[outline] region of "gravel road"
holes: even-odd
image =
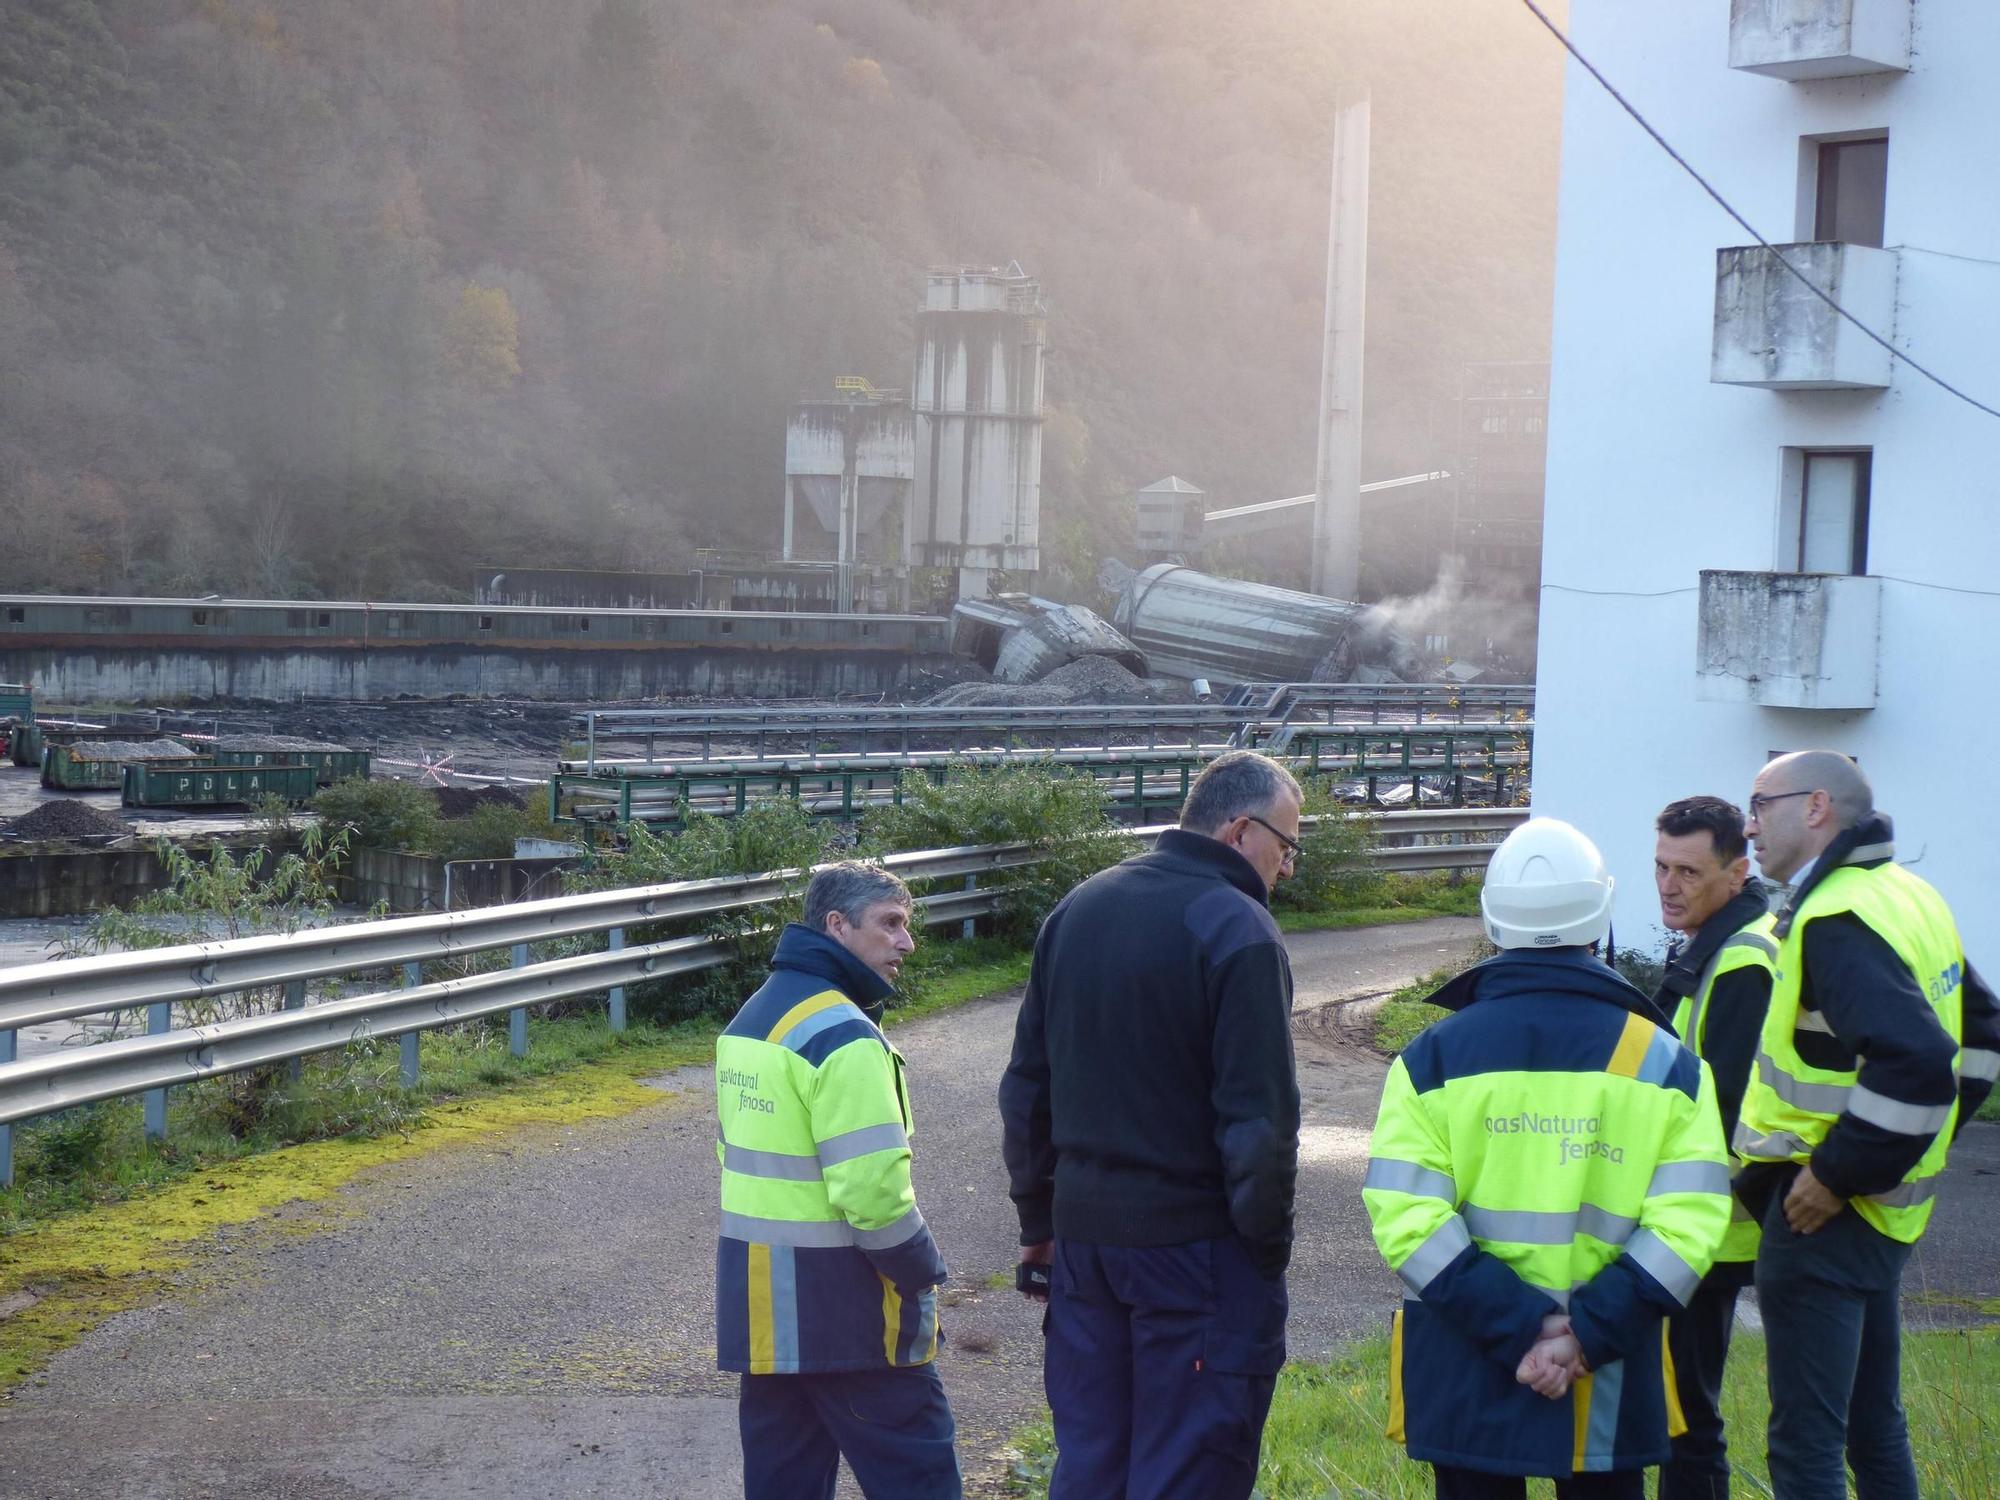
[[[723,1497],[738,1494],[732,1380],[712,1370],[713,1135],[705,1071],[664,1077],[668,1104],[618,1121],[543,1130],[389,1165],[357,1181],[333,1203],[222,1234],[176,1300],[113,1318],[0,1407],[0,1495],[168,1500],[225,1495],[337,1500],[385,1497]],[[1017,995],[984,1000],[902,1029],[918,1123],[917,1192],[954,1272],[942,1369],[959,1418],[962,1454],[975,1492],[993,1493],[1004,1436],[1039,1408],[1038,1318],[1011,1290],[1014,1230],[999,1158],[993,1091],[1009,1047]],[[1382,1066],[1343,1040],[1355,1014],[1327,1007],[1392,988],[1471,943],[1477,927],[1464,918],[1290,938],[1299,987],[1299,1061],[1306,1106],[1291,1348],[1305,1358],[1382,1325],[1397,1293],[1371,1246],[1356,1194]],[[1967,1139],[1920,1274],[1931,1288],[1992,1293],[1990,1263],[1974,1230],[2000,1214],[2000,1132],[1984,1126]]]

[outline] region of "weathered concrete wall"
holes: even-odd
[[[0,918],[78,915],[122,907],[169,884],[164,869],[150,847],[117,850],[0,852]]]
[[[450,862],[434,856],[376,849],[357,849],[339,878],[342,899],[367,908],[383,902],[392,913],[409,913],[447,910],[454,910],[562,895],[561,873],[580,862],[574,858],[495,859]]]
[[[10,645],[0,636],[0,680],[27,680],[46,701],[74,704],[113,702],[167,703],[224,700],[287,701],[301,696],[358,700],[465,695],[553,700],[627,699],[666,695],[797,697],[893,693],[908,685],[913,671],[947,662],[947,657],[825,649],[716,650],[654,649],[575,651],[429,648],[414,649],[165,647],[156,650],[96,645],[65,651]]]
[[[1775,392],[1709,383],[1716,250],[1744,237],[1587,77],[1572,68],[1565,100],[1534,780],[1535,809],[1576,822],[1599,843],[1616,878],[1620,944],[1656,946],[1662,938],[1651,874],[1655,814],[1670,799],[1707,792],[1741,803],[1771,753],[1821,745],[1857,756],[1897,825],[1899,851],[1953,903],[1970,956],[2000,952],[2000,806],[1947,780],[1947,747],[1988,742],[2000,719],[1989,683],[2000,679],[2000,608],[1991,561],[2000,527],[1987,418],[1902,367],[1888,392]],[[1894,338],[1942,375],[1988,401],[2000,333],[2000,272],[1960,257],[2000,242],[2000,203],[1977,143],[2000,135],[2000,96],[1990,77],[2000,46],[2000,5],[1918,5],[1912,71],[1797,85],[1727,68],[1727,4],[1572,0],[1571,25],[1577,45],[1615,80],[1634,80],[1649,119],[1775,240],[1802,207],[1802,139],[1886,130],[1890,139],[1884,242],[1901,247]],[[1866,560],[1880,580],[1878,692],[1874,709],[1816,711],[1697,697],[1700,572],[1795,568],[1798,540],[1783,527],[1785,449],[1873,448]]]

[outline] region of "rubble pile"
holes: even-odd
[[[439,806],[439,815],[448,820],[466,817],[486,806],[501,805],[520,811],[525,805],[523,798],[518,794],[497,786],[472,788],[452,786],[440,786],[432,789]]]
[[[1161,701],[1162,695],[1155,687],[1106,656],[1090,655],[1076,658],[1032,684],[1025,685],[994,682],[970,682],[953,685],[925,700],[927,706],[966,707],[1064,706],[1090,704],[1140,704]]]
[[[0,830],[14,838],[40,842],[89,837],[110,837],[131,835],[136,830],[115,816],[78,799],[58,799],[42,803],[29,812],[0,825]]]
[[[77,760],[130,762],[200,758],[200,753],[175,740],[162,739],[146,742],[103,740],[79,741],[67,747],[71,758]]]

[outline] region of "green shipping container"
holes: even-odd
[[[249,750],[216,750],[211,758],[216,765],[250,767],[309,765],[314,769],[318,786],[326,786],[355,777],[366,779],[370,776],[370,753],[365,751],[288,749],[273,751]]]
[[[31,686],[24,684],[0,683],[0,720],[10,719],[26,724],[32,724],[34,720],[33,694]]]
[[[274,795],[294,804],[309,800],[317,789],[315,768],[305,765],[268,766],[222,765],[214,762],[178,763],[147,762],[127,764],[122,771],[122,802],[129,807],[188,807],[254,804]]]
[[[15,766],[36,767],[40,766],[43,743],[43,731],[35,724],[15,723],[9,728],[8,743],[9,758]]]
[[[62,790],[119,789],[122,783],[122,767],[126,763],[115,755],[103,756],[88,753],[105,748],[100,742],[79,742],[75,744],[58,743],[45,745],[41,765],[41,781],[45,787]],[[153,764],[188,764],[197,762],[199,757],[189,753],[146,758]],[[130,746],[136,755],[142,747]]]

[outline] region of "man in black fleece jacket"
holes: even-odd
[[[1044,1377],[1059,1450],[1050,1499],[1233,1500],[1252,1491],[1265,1415],[1284,1355],[1285,1271],[1292,1243],[1299,1104],[1289,1025],[1292,989],[1288,959],[1267,898],[1296,860],[1301,794],[1291,774],[1269,758],[1242,750],[1215,759],[1192,786],[1178,829],[1164,833],[1155,849],[1090,878],[1059,903],[1042,928],[999,1102],[1024,1266],[1049,1268]]]

